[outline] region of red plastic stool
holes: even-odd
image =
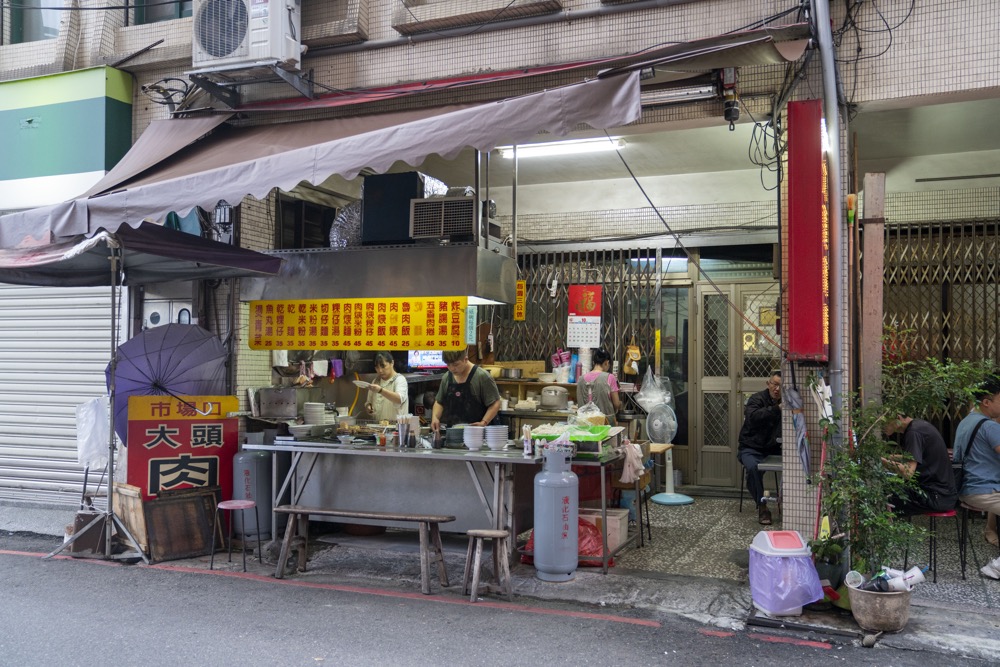
[[[937,575],[937,556],[936,549],[937,545],[936,528],[936,518],[954,518],[956,522],[956,532],[959,543],[962,578],[965,579],[965,559],[962,527],[955,509],[940,512],[924,512],[921,515],[929,518],[929,567],[933,572],[933,583],[936,583]],[[904,560],[904,570],[908,569],[908,550]]]
[[[219,502],[217,508],[215,526],[212,533],[212,543],[210,565],[210,569],[214,569],[214,558],[217,532],[223,510],[231,511],[236,510],[244,511],[252,508],[254,511],[258,545],[258,559],[262,563],[262,553],[260,537],[259,518],[255,501],[246,499],[242,500],[236,499]],[[230,514],[228,537],[228,561],[231,562],[232,548],[232,534],[233,518]],[[244,544],[242,549],[243,561],[243,571],[246,572],[246,549]],[[243,526],[246,525],[244,514]]]

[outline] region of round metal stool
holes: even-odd
[[[247,499],[235,499],[220,502],[217,507],[215,525],[213,529],[210,565],[210,569],[214,569],[214,558],[216,542],[216,536],[219,530],[219,523],[223,511],[231,511],[237,510],[244,511],[252,508],[254,512],[258,546],[258,560],[262,562],[262,551],[260,537],[259,518],[255,501]],[[229,519],[228,542],[228,561],[231,562],[232,548],[233,517],[230,513]],[[243,571],[246,572],[246,548],[244,544],[241,549],[243,557]],[[245,515],[242,525],[246,526]]]

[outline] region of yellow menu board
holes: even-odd
[[[465,312],[468,306],[467,296],[450,297],[307,300],[251,301],[249,305],[250,349],[337,350],[459,350],[465,348]]]

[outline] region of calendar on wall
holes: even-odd
[[[567,335],[567,346],[570,348],[600,348],[601,318],[587,317],[578,317],[570,316],[568,320]]]

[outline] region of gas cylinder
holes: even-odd
[[[534,477],[534,562],[537,577],[543,581],[560,582],[568,581],[574,578],[578,562],[578,509],[579,481],[577,475],[570,470],[572,446],[551,443],[543,449],[543,469]]]
[[[271,477],[271,454],[266,451],[241,451],[233,457],[233,499],[252,500],[256,502],[262,542],[271,539],[272,490]],[[234,533],[244,540],[257,538],[256,522],[252,512],[247,512],[248,517],[244,518],[244,512],[232,512]]]

